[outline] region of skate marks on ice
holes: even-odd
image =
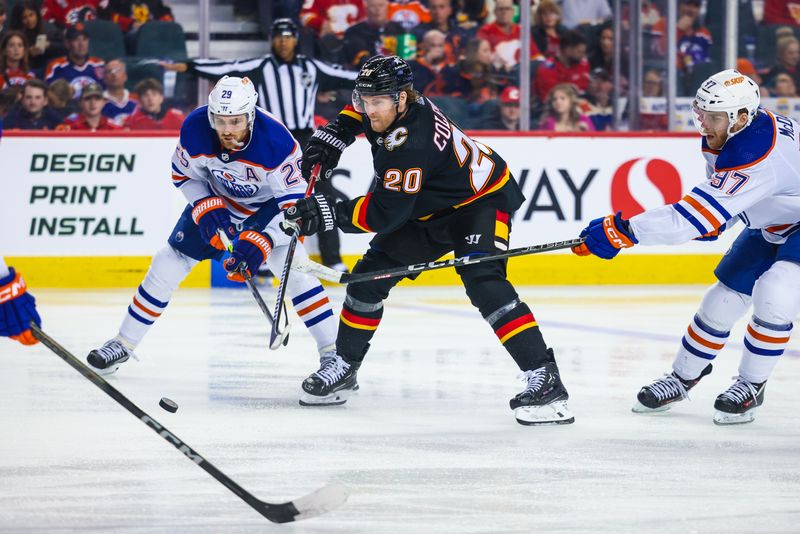
[[[319,363],[312,341],[300,328],[285,351],[266,351],[261,319],[246,292],[179,290],[162,320],[137,351],[143,361],[126,363],[111,383],[210,458],[241,485],[270,502],[301,494],[334,479],[353,489],[348,502],[338,510],[295,526],[274,527],[291,532],[639,532],[657,527],[664,532],[747,530],[793,532],[800,519],[800,464],[793,392],[800,375],[800,361],[790,356],[779,363],[755,422],[726,429],[712,424],[714,397],[730,385],[740,353],[730,346],[716,359],[714,372],[669,412],[645,416],[629,413],[639,388],[668,370],[675,348],[702,293],[702,288],[651,290],[524,288],[521,296],[530,304],[549,344],[555,348],[576,424],[529,428],[516,424],[507,402],[520,388],[517,371],[487,325],[469,305],[461,289],[425,290],[395,288],[369,356],[359,374],[360,389],[345,405],[318,410],[297,405],[301,382]],[[263,520],[215,482],[153,438],[150,432],[43,348],[24,348],[0,339],[2,359],[0,418],[6,439],[0,440],[0,531],[263,532]],[[37,295],[48,332],[78,353],[111,336],[124,312],[130,292],[75,292],[39,291]],[[165,413],[156,403],[166,395],[182,406],[176,414]],[[623,333],[585,332],[586,328],[621,328]],[[729,492],[744,485],[757,491]],[[654,332],[669,337],[663,340],[647,337]],[[741,338],[743,325],[730,338]]]

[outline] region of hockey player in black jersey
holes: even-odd
[[[407,62],[396,56],[376,56],[367,61],[359,72],[353,96],[353,106],[346,106],[335,120],[316,132],[305,147],[301,170],[306,178],[315,164],[321,164],[320,179],[327,179],[343,151],[363,131],[371,145],[376,179],[369,194],[334,205],[320,194],[302,200],[285,212],[285,229],[298,228],[302,235],[311,235],[334,222],[343,232],[375,232],[368,251],[355,266],[353,273],[373,271],[415,263],[433,261],[452,251],[457,256],[488,254],[509,248],[510,215],[519,208],[525,199],[504,161],[496,152],[466,135],[429,101],[412,89],[412,74]],[[519,423],[527,425],[572,423],[574,419],[567,407],[568,394],[561,381],[552,349],[547,348],[534,316],[507,279],[505,260],[456,267],[469,297],[522,371],[526,388],[509,402]],[[302,383],[301,405],[343,404],[356,387],[356,375],[383,314],[383,302],[401,278],[391,278],[349,285],[341,314],[335,355]]]

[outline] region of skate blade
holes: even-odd
[[[752,422],[755,417],[755,409],[753,409],[741,414],[732,414],[719,411],[716,411],[713,421],[717,425],[722,425],[744,424]]]
[[[341,390],[326,396],[316,396],[303,392],[299,400],[299,404],[302,406],[333,406],[345,404],[353,390],[348,389],[346,390]]]
[[[672,408],[672,404],[670,404],[656,408],[650,408],[644,405],[637,401],[637,403],[632,407],[631,411],[634,413],[639,413],[643,414],[664,412]]]
[[[574,423],[575,419],[569,410],[566,401],[558,401],[542,406],[525,406],[517,408],[514,411],[517,422],[522,425],[529,426],[560,424],[569,424]]]
[[[103,376],[108,376],[114,374],[118,370],[122,363],[103,369],[97,368],[87,362],[87,367],[93,371],[97,374]]]

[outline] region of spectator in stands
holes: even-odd
[[[24,35],[20,32],[12,30],[5,33],[0,43],[0,90],[4,89],[10,86],[17,85],[22,86],[26,81],[35,77],[29,66],[27,46]]]
[[[0,0],[0,38],[2,38],[6,29],[7,12],[7,8],[6,4],[4,0]]]
[[[19,86],[10,86],[4,90],[0,90],[0,125],[2,125],[2,119],[17,105],[21,91]]]
[[[102,115],[102,110],[105,103],[103,96],[103,88],[97,83],[89,83],[83,89],[79,101],[79,111],[66,119],[56,129],[68,131],[115,131],[121,128],[110,121],[110,120]]]
[[[90,83],[102,84],[102,72],[104,65],[103,59],[89,56],[89,38],[82,23],[67,29],[65,33],[65,40],[67,51],[67,56],[54,59],[48,66],[45,75],[45,82],[49,84],[58,79],[65,79],[71,84],[75,92],[75,98],[80,98],[82,87]]]
[[[378,54],[392,54],[396,52],[396,40],[397,36],[404,34],[405,30],[398,23],[388,20],[388,0],[365,0],[367,15],[365,20],[345,30],[343,53],[345,62],[351,66],[358,67],[369,58]]]
[[[103,0],[98,11],[99,18],[115,22],[124,33],[134,32],[146,22],[154,20],[170,22],[174,21],[171,8],[164,4],[163,0]]]
[[[797,87],[793,78],[787,73],[780,73],[775,76],[773,83],[772,96],[776,97],[793,98],[798,97],[797,91]]]
[[[401,25],[406,32],[410,32],[421,23],[429,23],[431,20],[431,14],[426,5],[417,0],[395,0],[389,3],[388,15],[389,19]]]
[[[520,91],[518,87],[514,86],[507,86],[502,92],[499,98],[499,105],[495,114],[482,122],[481,129],[492,130],[499,130],[518,131],[520,128]]]
[[[547,98],[545,110],[540,127],[541,130],[561,132],[583,132],[595,130],[591,120],[581,112],[578,100],[578,93],[574,85],[567,83],[560,83],[553,87]]]
[[[562,11],[558,4],[553,0],[543,0],[537,5],[533,21],[533,25],[531,29],[531,36],[538,48],[548,59],[558,55],[561,36],[568,30],[562,24]]]
[[[113,59],[105,65],[103,77],[105,83],[106,89],[103,95],[106,101],[102,111],[103,115],[118,125],[123,125],[127,118],[133,114],[137,107],[137,101],[125,87],[128,78],[125,62],[119,59]]]
[[[557,85],[563,83],[570,83],[577,87],[581,95],[588,89],[590,67],[586,56],[587,50],[586,39],[581,33],[575,30],[570,30],[561,37],[558,56],[547,60],[538,67],[534,82],[535,93],[543,103],[546,100],[552,89]]]
[[[429,30],[425,35],[420,46],[421,56],[414,60],[408,61],[414,80],[414,88],[427,96],[441,94],[442,88],[441,71],[446,66],[445,45],[446,39],[444,34],[438,30]]]
[[[31,79],[26,82],[23,88],[22,100],[7,116],[4,121],[4,128],[9,129],[36,130],[48,130],[55,129],[62,121],[61,117],[48,107],[47,87],[41,80]]]
[[[148,78],[137,83],[134,89],[139,101],[139,108],[125,121],[125,126],[133,130],[179,130],[185,118],[184,113],[177,109],[164,106],[164,96],[162,83],[153,78]]]
[[[595,26],[611,19],[612,15],[608,0],[561,0],[561,4],[564,14],[563,23],[566,28],[570,29],[574,29],[580,26]]]
[[[429,5],[429,9],[431,16],[431,22],[420,24],[412,31],[420,43],[423,39],[425,34],[430,30],[434,29],[438,30],[444,34],[446,39],[445,48],[445,52],[446,62],[451,65],[457,62],[465,44],[475,34],[475,30],[466,30],[458,25],[453,15],[452,0],[430,0]]]
[[[23,0],[14,6],[10,19],[10,28],[21,31],[25,36],[27,43],[31,69],[39,76],[43,76],[47,64],[53,59],[66,53],[64,46],[62,32],[52,25],[45,24],[38,9],[36,0]]]
[[[41,11],[42,18],[46,21],[65,29],[71,26],[87,21],[96,19],[100,0],[44,0],[42,4]]]
[[[652,131],[666,131],[668,128],[668,117],[666,113],[666,103],[663,98],[665,94],[664,82],[662,73],[658,70],[654,69],[648,69],[643,73],[642,92],[642,96],[646,99],[654,99],[650,102],[644,102],[640,108],[639,127],[641,130]]]
[[[607,71],[601,68],[592,70],[590,77],[590,83],[587,91],[586,102],[583,107],[585,113],[590,119],[596,131],[603,131],[610,130],[613,122],[613,109],[612,96],[614,84],[611,77]]]
[[[515,8],[512,0],[497,0],[495,7],[495,22],[481,26],[477,33],[478,38],[489,41],[493,55],[493,64],[496,69],[508,72],[516,66],[520,59],[520,26],[513,22]],[[532,38],[530,45],[530,60],[538,60],[543,58],[536,44]]]
[[[474,30],[484,23],[489,14],[485,0],[457,0],[457,4],[453,8],[457,8],[455,17],[459,27],[469,31]]]
[[[700,23],[700,16],[701,0],[681,0],[679,7],[679,18],[677,24],[678,69],[688,71],[692,71],[696,66],[710,61],[710,50],[712,43],[712,37],[710,31]],[[666,19],[662,18],[652,27],[652,32],[656,37],[656,53],[661,57],[666,56]]]
[[[800,6],[795,2],[790,2],[786,0],[764,0],[763,5],[763,16],[762,23],[766,25],[786,25],[796,29],[800,29]]]
[[[328,35],[332,35],[341,40],[347,29],[363,21],[366,17],[366,12],[363,0],[305,0],[300,15],[300,20],[303,25],[313,30],[319,38]]]
[[[777,47],[777,64],[766,74],[764,82],[771,86],[778,74],[783,73],[789,74],[794,80],[796,87],[800,85],[800,41],[791,35],[778,40]]]
[[[47,88],[47,96],[50,109],[56,113],[61,117],[62,121],[72,114],[77,112],[77,105],[74,99],[74,90],[70,84],[65,79],[59,79],[51,83]]]
[[[447,66],[442,70],[443,94],[462,98],[466,103],[481,104],[497,96],[499,89],[497,77],[493,71],[491,47],[487,40],[476,38],[469,41],[466,46],[464,58],[455,66]]]

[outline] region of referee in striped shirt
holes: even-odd
[[[295,22],[287,18],[274,20],[271,29],[271,45],[273,53],[252,59],[229,61],[206,59],[196,59],[183,63],[160,63],[167,70],[193,73],[201,77],[215,81],[225,75],[249,78],[254,83],[259,95],[258,105],[267,110],[285,125],[303,148],[314,131],[314,111],[318,90],[352,89],[358,72],[347,71],[318,60],[296,53],[299,31]],[[339,237],[337,229],[318,234],[320,252],[323,264],[340,269],[345,269],[339,251]],[[329,181],[317,182],[315,191],[331,197],[338,196]]]

